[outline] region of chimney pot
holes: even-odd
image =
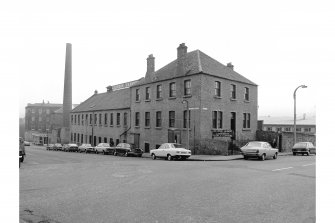
[[[227,67],[232,68],[230,69],[234,70],[234,66],[230,61],[228,64],[227,62]]]
[[[94,92],[95,95],[99,93],[98,92],[96,89]]]

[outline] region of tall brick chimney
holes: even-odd
[[[147,70],[145,78],[151,78],[153,73],[155,72],[155,57],[153,57],[153,54],[150,54],[147,59]]]
[[[72,46],[69,42],[66,45],[66,51],[65,70],[64,84],[63,103],[63,127],[68,128],[70,127],[70,113],[72,109]]]
[[[177,49],[177,76],[183,75],[185,74],[186,58],[187,51],[187,47],[184,42],[183,44],[182,42]]]

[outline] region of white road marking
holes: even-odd
[[[306,166],[316,165],[314,164],[316,163],[312,163],[312,164],[301,165],[305,167]]]
[[[277,171],[289,169],[294,168],[292,167],[286,167],[288,168],[283,168],[272,170],[273,171]]]

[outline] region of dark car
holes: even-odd
[[[143,153],[143,150],[140,149],[135,147],[135,145],[131,143],[119,143],[116,147],[112,147],[110,152],[112,152],[116,157],[119,154],[121,154],[125,156],[134,156],[141,157]]]
[[[67,144],[65,148],[64,149],[65,152],[78,152],[78,145],[76,144]]]
[[[56,143],[55,145],[54,143],[53,150],[59,151],[63,150],[63,146],[59,143]]]
[[[308,142],[299,142],[297,143],[293,146],[292,151],[293,155],[299,154],[299,153],[303,155],[306,154],[307,156],[311,154],[316,154],[316,149],[314,145],[312,144],[314,143]]]
[[[49,144],[46,146],[46,150],[54,150],[54,144]]]

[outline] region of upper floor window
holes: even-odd
[[[94,114],[94,124],[97,125],[97,114]]]
[[[162,85],[157,85],[157,89],[156,98],[158,99],[162,98]]]
[[[138,127],[139,127],[140,123],[140,114],[141,113],[137,112],[135,114],[135,126]]]
[[[311,128],[304,128],[304,132],[311,132]]]
[[[250,128],[250,113],[243,113],[243,128]]]
[[[161,116],[161,111],[157,111],[156,114],[156,127],[161,127],[162,126],[162,122],[160,121],[162,121]]]
[[[119,126],[120,124],[120,113],[117,113],[117,121],[116,125]]]
[[[170,82],[169,89],[169,97],[176,97],[176,84],[177,83],[173,82],[171,84]]]
[[[291,132],[291,128],[290,127],[286,127],[283,129],[287,132]]]
[[[187,96],[191,95],[191,80],[185,80],[184,83],[184,95]]]
[[[35,117],[33,115],[31,118],[32,122],[36,121],[35,120]]]
[[[140,89],[136,89],[135,92],[136,101],[140,101]]]
[[[42,114],[42,108],[39,109],[39,114]]]
[[[99,117],[99,125],[103,124],[102,123],[102,114],[100,112]]]
[[[175,111],[169,111],[169,127],[175,127]]]
[[[88,114],[86,114],[85,123],[86,126],[88,123]]]
[[[73,115],[71,115],[71,124],[73,124]]]
[[[296,128],[297,133],[298,132],[301,132],[302,129],[300,128]]]
[[[74,115],[74,124],[77,125],[77,115]]]
[[[220,97],[221,95],[221,82],[217,81],[215,81],[215,96]]]
[[[113,123],[113,113],[110,113],[110,124],[112,127]]]
[[[92,114],[88,115],[90,116],[89,120],[90,118],[89,123],[91,126],[92,124]]]
[[[123,115],[124,119],[124,126],[127,126],[127,112],[124,112],[124,117]]]
[[[104,125],[107,125],[108,119],[108,114],[106,112],[104,115]]]
[[[33,113],[35,113],[35,109],[31,109],[31,113],[35,114]]]
[[[232,84],[231,85],[231,99],[236,99],[236,85]]]
[[[267,127],[267,131],[272,131],[272,127]]]
[[[249,88],[247,87],[243,88],[245,89],[244,95],[244,99],[247,101],[249,101]]]
[[[145,100],[150,100],[150,87],[146,87],[145,90]]]
[[[150,127],[150,112],[145,112],[145,125],[146,127]]]

